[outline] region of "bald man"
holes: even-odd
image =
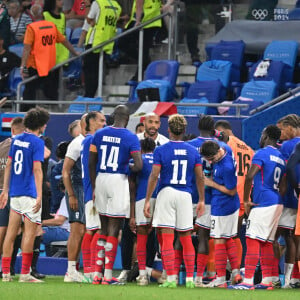
[[[69,212],[70,234],[68,241],[68,268],[64,278],[64,282],[80,282],[89,281],[83,275],[76,270],[76,264],[78,259],[82,241],[85,231],[85,210],[83,192],[82,174],[80,154],[81,144],[84,139],[86,124],[86,114],[84,114],[81,119],[80,123],[81,127],[81,133],[69,144],[65,158],[62,172],[63,180],[66,191],[66,200]]]

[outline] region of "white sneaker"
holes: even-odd
[[[2,274],[2,281],[5,282],[9,282],[13,281],[13,279],[10,273],[6,274]]]
[[[31,283],[41,283],[45,282],[34,277],[29,273],[29,274],[21,274],[19,279],[19,283],[20,282],[26,283],[24,282]]]
[[[163,272],[160,278],[157,279],[157,282],[160,284],[162,284],[166,282],[167,281],[167,277],[166,273]]]
[[[126,283],[127,282],[127,278],[129,270],[122,270],[117,279],[118,279],[118,281],[122,283]]]
[[[77,271],[73,271],[75,272],[66,273],[64,278],[64,282],[80,282],[80,283],[84,281],[84,275]]]
[[[216,279],[212,281],[207,285],[206,286],[210,288],[218,287],[222,288],[226,288],[227,286],[227,284],[226,279],[220,278],[222,277],[217,277]]]
[[[149,284],[149,281],[147,276],[145,275],[141,276],[141,275],[136,278],[137,285],[141,286],[145,286]]]
[[[194,283],[195,283],[195,287],[203,287],[204,285],[202,281],[202,277],[196,277]]]

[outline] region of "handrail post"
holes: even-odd
[[[142,27],[139,32],[139,45],[138,62],[138,80],[139,82],[142,81],[143,65],[143,50],[144,44],[143,46],[144,35],[144,31]]]
[[[103,48],[100,49],[99,61],[98,78],[98,94],[97,92],[98,97],[102,97],[102,92],[103,76],[103,61],[104,57]]]
[[[58,94],[58,100],[61,101],[63,100],[63,90],[64,92],[63,83],[63,67],[60,67],[59,70],[59,76],[58,81],[59,79]],[[59,108],[61,109],[62,108],[62,104],[59,104]]]
[[[238,119],[241,115],[241,107],[239,106],[237,107],[236,108],[236,117],[238,117]]]
[[[175,4],[174,10],[175,10],[173,15],[172,15],[174,27],[174,32],[173,34],[174,38],[172,42],[173,50],[173,59],[176,60],[177,60],[178,52],[177,54],[178,36],[178,13],[180,10],[180,5],[178,1],[176,1]]]
[[[174,59],[174,56],[172,52],[172,47],[174,42],[173,35],[173,14],[170,14],[169,17],[169,24],[168,39],[169,43],[168,44],[168,60]],[[163,23],[163,20],[162,21]]]

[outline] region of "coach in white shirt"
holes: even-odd
[[[146,139],[144,138],[148,137],[152,138],[155,142],[157,146],[158,146],[162,145],[168,142],[170,140],[168,138],[158,133],[161,124],[160,120],[160,116],[152,112],[146,115],[143,124],[144,122],[145,131],[139,134],[137,134],[138,139],[141,140]]]

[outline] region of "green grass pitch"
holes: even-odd
[[[187,289],[183,286],[180,286],[176,289],[171,289],[159,288],[157,284],[153,283],[145,287],[140,287],[133,283],[128,284],[124,286],[107,286],[87,284],[71,283],[63,283],[63,277],[53,276],[47,276],[45,283],[41,284],[27,283],[19,283],[17,277],[11,282],[6,283],[0,282],[0,300],[6,300],[10,299],[19,300],[27,299],[32,300],[40,300],[55,299],[59,300],[72,299],[83,299],[114,300],[127,299],[134,300],[139,299],[144,300],[148,299],[155,300],[162,300],[166,299],[175,300],[188,300],[192,299],[211,300],[229,300],[233,299],[246,300],[256,300],[260,299],[267,300],[285,300],[300,299],[300,290],[279,290],[267,291],[263,290],[249,291],[237,291],[222,289],[211,289],[203,288]]]

